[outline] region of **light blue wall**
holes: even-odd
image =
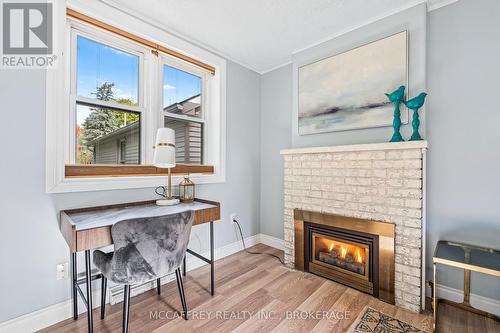
[[[260,223],[261,233],[283,239],[283,161],[279,153],[281,149],[289,148],[291,144],[290,130],[291,126],[291,119],[290,114],[292,106],[291,93],[291,85],[287,82],[291,82],[292,74],[291,66],[286,66],[267,74],[263,75],[261,79],[261,162]]]
[[[428,88],[430,93],[427,108],[427,131],[430,147],[428,154],[428,206],[427,259],[429,263],[437,239],[447,239],[500,248],[500,111],[496,99],[499,90],[500,66],[500,0],[461,0],[456,3],[431,12],[429,18],[428,61]],[[477,274],[472,276],[472,292],[495,299],[500,301],[500,279]],[[438,281],[458,289],[462,288],[463,273],[459,270],[445,271],[438,274]]]
[[[26,70],[8,71],[0,70],[0,91],[2,128],[0,135],[2,146],[0,181],[0,261],[1,265],[0,284],[0,322],[67,300],[70,296],[70,280],[56,280],[56,264],[69,261],[69,250],[59,231],[57,218],[59,210],[71,208],[150,199],[155,198],[152,189],[88,192],[51,195],[45,193],[45,72]],[[197,195],[204,198],[221,201],[222,221],[215,224],[216,247],[237,241],[235,229],[229,222],[229,214],[233,212],[239,214],[245,236],[259,234],[260,152],[260,75],[228,61],[227,74],[227,180],[224,184],[203,185],[197,186]],[[193,227],[191,246],[196,250],[206,250],[208,245],[208,226]]]
[[[292,89],[293,94],[292,141],[292,147],[322,146],[379,142],[388,141],[392,135],[392,127],[375,128],[308,135],[299,136],[297,126],[297,94],[298,90],[297,81],[297,68],[330,56],[341,53],[401,31],[407,30],[409,35],[408,49],[409,59],[408,65],[409,75],[409,85],[406,92],[412,97],[426,90],[425,66],[426,56],[426,27],[427,12],[425,4],[421,4],[350,32],[293,55],[293,74]],[[404,138],[408,138],[411,134],[411,124],[402,125],[401,132]],[[420,133],[425,136],[425,107],[420,110],[422,124]]]
[[[438,239],[451,239],[500,248],[500,150],[497,146],[500,142],[500,112],[495,100],[498,92],[500,73],[500,44],[498,39],[500,2],[496,0],[484,0],[479,3],[473,0],[461,0],[456,3],[428,13],[423,12],[417,7],[406,13],[400,13],[375,24],[382,30],[386,22],[390,27],[396,22],[403,24],[401,20],[408,20],[415,23],[417,31],[426,31],[422,26],[426,21],[420,15],[428,15],[426,69],[424,75],[427,81],[428,97],[424,124],[429,145],[427,170],[428,174],[427,205],[427,280],[432,279],[431,264],[435,245]],[[262,75],[262,120],[267,119],[266,126],[270,127],[285,124],[274,117],[264,117],[271,112],[264,107],[274,107],[278,114],[287,109],[296,96],[291,88],[293,84],[292,76],[281,73],[293,71],[292,64]],[[288,132],[292,137],[292,147],[322,146],[357,143],[385,142],[391,135],[391,128],[359,130],[296,137],[293,124]],[[274,196],[267,208],[261,202],[261,228],[277,234],[278,228],[283,228],[283,221],[275,218],[282,213],[283,197],[281,181],[279,202],[273,184],[262,181],[261,193],[271,192]],[[500,279],[473,274],[472,293],[500,300]],[[438,275],[438,282],[461,290],[463,273],[458,270],[441,270]],[[316,57],[323,57],[339,42],[331,41],[318,48]],[[266,172],[282,167],[282,162],[269,159],[263,172],[263,177]],[[280,129],[271,137],[277,142],[286,142],[286,130]],[[342,36],[342,45],[348,45],[362,38],[358,32],[352,32],[354,41],[349,41],[348,35]],[[315,50],[307,50],[303,59],[296,55],[295,60],[314,59]],[[371,36],[375,32],[365,27],[360,30]],[[410,40],[414,40],[414,34],[410,31]],[[417,19],[411,17],[410,13],[417,15]],[[290,111],[292,119],[296,116]],[[415,62],[410,57],[410,64]],[[278,95],[284,99],[277,100]]]

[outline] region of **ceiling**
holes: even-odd
[[[293,53],[325,40],[419,3],[428,2],[428,7],[432,9],[458,0],[305,0],[149,0],[145,1],[129,0],[102,0],[107,3],[111,3],[139,17],[160,26],[173,33],[260,73],[266,72],[289,62]]]

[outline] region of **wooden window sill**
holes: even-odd
[[[141,176],[162,176],[167,174],[168,170],[149,165],[113,165],[97,164],[87,165],[75,164],[73,165],[65,165],[65,178],[99,177],[118,177]],[[214,166],[206,165],[180,164],[180,163],[170,170],[173,175],[184,174],[214,174]]]

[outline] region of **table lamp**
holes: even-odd
[[[174,205],[179,203],[179,199],[174,198],[172,197],[171,178],[171,168],[176,166],[175,132],[175,130],[168,128],[159,128],[157,132],[154,149],[153,166],[160,168],[168,168],[168,185],[167,189],[166,198],[155,201],[157,205]]]

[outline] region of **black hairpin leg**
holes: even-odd
[[[214,234],[214,227],[213,222],[214,221],[210,222],[210,259],[207,258],[193,251],[188,248],[186,251],[190,254],[196,257],[209,264],[210,266],[210,273],[211,281],[210,292],[212,296],[214,295],[215,287],[215,257]]]
[[[71,253],[71,258],[72,280],[72,290],[73,312],[73,319],[76,320],[78,319],[78,305],[77,292],[78,294],[77,287],[77,259],[76,252]]]
[[[160,278],[158,278],[156,282],[157,282],[157,294],[160,295],[161,295],[161,289]]]
[[[125,285],[124,288],[123,312],[122,327],[122,331],[123,333],[127,333],[128,331],[129,314],[130,304],[130,285]]]
[[[183,266],[182,264],[183,268],[183,276],[186,276],[186,268],[187,270],[186,265],[186,256],[185,254],[183,261]]]
[[[212,297],[214,295],[215,285],[215,276],[214,265],[215,261],[214,256],[214,236],[213,221],[211,221],[210,224],[210,255],[211,275],[211,293]]]
[[[107,279],[103,276],[102,275],[101,282],[101,319],[104,319],[105,315],[106,294],[107,290]]]
[[[91,333],[93,332],[93,323],[92,308],[93,310],[92,301],[92,286],[91,265],[90,250],[86,250],[85,253],[86,275],[86,289],[87,295],[86,299],[87,303],[87,310],[88,332]]]
[[[187,306],[185,296],[182,278],[181,272],[179,267],[175,272],[176,273],[176,277],[177,283],[178,288],[181,301],[183,310],[183,316],[186,321],[188,318],[187,310]]]

